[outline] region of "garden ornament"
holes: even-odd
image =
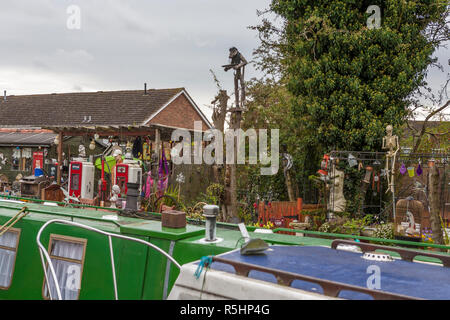
[[[120,193],[120,187],[118,185],[114,185],[112,188],[112,194],[113,194],[111,198],[110,197],[111,204],[110,208],[116,208],[116,202],[117,202],[119,198],[118,196]]]
[[[230,68],[235,70],[234,76],[235,88],[235,92],[237,93],[236,100],[236,108],[241,108],[245,100],[245,84],[244,79],[245,67],[248,63],[244,56],[240,53],[236,47],[229,48],[229,58],[231,63],[227,65],[223,65],[224,71],[228,71]],[[240,84],[241,96],[239,102],[239,97],[238,90]]]
[[[397,135],[392,135],[393,129],[392,125],[388,125],[386,128],[386,135],[382,141],[382,148],[388,150],[386,156],[386,164],[385,169],[388,182],[388,187],[386,191],[391,190],[394,194],[394,181],[395,165],[396,155],[399,150],[399,144]]]
[[[402,162],[402,164],[399,171],[400,171],[400,172],[403,176],[407,171],[405,164]]]
[[[287,153],[283,153],[282,156],[283,156],[284,172],[285,177],[287,172],[287,171],[291,169],[293,164],[293,159],[291,155]]]
[[[82,158],[86,157],[86,153],[84,145],[82,145],[80,144],[78,149],[79,153],[79,157]]]
[[[373,173],[373,167],[369,166],[367,166],[366,169],[365,175],[363,181],[365,183],[370,183],[370,179]]]
[[[177,175],[176,180],[178,183],[183,183],[185,182],[185,178],[182,172],[181,172]]]
[[[333,166],[333,169],[330,171],[329,176],[331,184],[329,187],[330,189],[328,205],[328,211],[333,212],[344,212],[346,207],[346,200],[344,196],[343,190],[344,184],[344,175],[345,175],[343,171],[337,169],[336,166]]]
[[[327,176],[328,174],[328,168],[330,159],[329,155],[325,154],[321,162],[321,169],[317,172],[322,176]]]
[[[348,159],[349,166],[352,167],[356,166],[358,164],[356,158],[351,154],[349,154]]]
[[[418,166],[416,170],[416,174],[419,176],[423,173],[423,169],[422,171],[420,160]]]

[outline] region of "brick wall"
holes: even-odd
[[[174,127],[184,128],[189,129],[194,129],[194,121],[202,121],[202,128],[204,131],[208,129],[207,125],[202,119],[198,112],[194,108],[184,94],[182,94],[163,110],[152,119],[149,122],[149,123],[166,125]]]

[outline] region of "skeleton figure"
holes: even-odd
[[[394,179],[395,167],[396,155],[399,149],[398,135],[392,135],[393,128],[390,124],[386,128],[387,135],[383,138],[382,148],[388,150],[386,157],[386,162],[385,171],[388,182],[389,189],[388,187],[386,191],[387,193],[390,189],[394,193]],[[391,167],[391,169],[388,168]]]
[[[231,68],[235,70],[234,77],[235,90],[236,94],[235,96],[236,102],[236,108],[241,108],[245,100],[245,89],[244,78],[245,66],[248,62],[240,52],[235,47],[229,48],[229,58],[231,59],[231,63],[223,66],[225,71],[227,71]],[[241,96],[239,102],[239,96],[238,92],[239,88],[240,83]]]

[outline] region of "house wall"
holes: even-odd
[[[190,129],[194,129],[194,121],[202,121],[202,130],[206,131],[209,127],[207,125],[189,101],[183,93],[178,97],[164,109],[146,124],[158,124],[167,125],[172,127],[176,127]]]

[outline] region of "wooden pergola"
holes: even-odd
[[[68,126],[46,126],[41,128],[50,130],[57,134],[59,138],[59,142],[57,148],[58,161],[57,174],[57,183],[61,184],[61,168],[63,148],[63,141],[64,137],[81,136],[87,136],[94,137],[96,134],[101,137],[108,137],[112,136],[125,137],[149,136],[155,143],[156,147],[156,151],[159,155],[161,149],[161,141],[170,141],[173,130],[180,129],[180,128],[157,124],[151,124],[147,125],[90,125]],[[191,132],[195,131],[191,129],[185,129]]]

